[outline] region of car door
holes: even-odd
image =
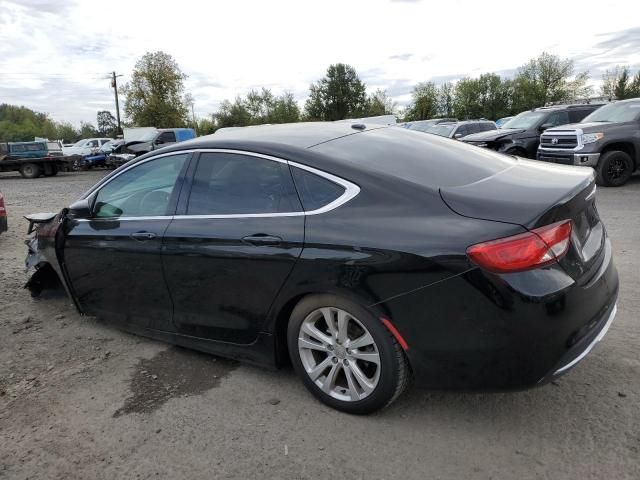
[[[177,213],[165,233],[163,248],[163,261],[166,280],[174,303],[174,323],[178,332],[192,336],[242,344],[252,343],[260,331],[272,303],[301,253],[304,239],[304,215],[286,162],[261,155],[235,152],[207,151],[194,158],[192,181],[183,189]]]
[[[133,165],[108,181],[91,194],[93,213],[86,218],[67,218],[62,249],[65,269],[83,312],[115,322],[172,331],[172,305],[163,275],[161,256],[162,236],[170,222],[175,209],[189,154],[182,153],[161,155]]]

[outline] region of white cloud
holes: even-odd
[[[607,12],[626,11],[625,15],[598,15],[603,3],[592,0],[583,1],[578,10],[572,2],[539,0],[534,8],[505,1],[481,2],[469,1],[430,2],[374,0],[340,0],[308,1],[293,0],[216,2],[189,0],[178,2],[97,1],[3,0],[0,6],[0,102],[22,104],[51,114],[56,120],[95,121],[95,110],[112,106],[113,93],[104,77],[113,70],[125,75],[120,81],[126,81],[137,59],[147,51],[162,50],[171,54],[190,77],[186,85],[195,97],[198,116],[213,112],[221,100],[245,93],[251,88],[266,86],[277,92],[290,89],[302,100],[311,82],[321,77],[329,63],[344,62],[353,65],[371,88],[387,88],[400,102],[405,101],[413,83],[430,79],[450,79],[492,71],[508,72],[545,50],[558,55],[574,57],[579,68],[591,68],[596,81],[607,66],[618,64],[640,65],[637,23],[640,13],[640,4],[621,0],[607,1]]]

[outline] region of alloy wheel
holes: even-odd
[[[309,314],[301,324],[298,337],[298,350],[304,369],[309,377],[325,394],[342,401],[359,401],[370,395],[377,387],[380,377],[380,357],[379,350],[372,335],[358,319],[344,310],[333,307],[324,307],[315,310]]]
[[[615,180],[621,178],[625,173],[627,166],[625,161],[621,158],[615,158],[610,161],[607,171],[608,175],[611,180]]]

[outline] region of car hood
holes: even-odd
[[[531,229],[552,209],[564,203],[593,182],[594,174],[592,169],[578,168],[522,159],[517,159],[513,165],[493,175],[466,185],[440,188],[440,193],[443,200],[452,210],[461,215],[474,218],[517,224]]]
[[[587,123],[577,123],[565,125],[546,130],[546,132],[550,133],[569,130],[573,130],[580,129],[584,133],[589,133],[604,132],[616,129],[625,124],[618,122],[589,122]]]
[[[525,129],[495,129],[497,130],[492,130],[469,135],[464,137],[462,140],[466,142],[468,141],[475,142],[480,142],[495,141],[507,137],[522,133],[526,131]]]

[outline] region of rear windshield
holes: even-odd
[[[405,129],[391,128],[381,128],[339,138],[313,147],[317,151],[337,159],[349,162],[370,170],[428,186],[439,187],[464,185],[478,181],[495,174],[515,164],[515,160],[511,157],[459,142],[452,142],[434,135],[426,135]]]

